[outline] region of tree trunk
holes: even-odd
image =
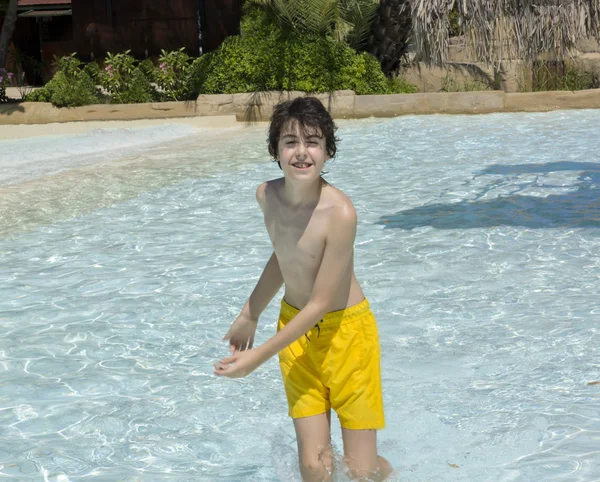
[[[11,39],[14,31],[17,18],[17,12],[18,0],[9,0],[8,6],[6,10],[5,16],[0,36],[0,68],[4,67]]]

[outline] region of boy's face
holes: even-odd
[[[310,128],[302,129],[299,122],[292,120],[282,129],[278,145],[278,160],[286,178],[307,181],[313,180],[319,177],[325,163],[329,158],[326,148],[326,141],[319,130],[315,128]]]

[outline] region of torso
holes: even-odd
[[[316,206],[297,208],[287,205],[282,198],[282,189],[284,185],[284,178],[266,182],[262,204],[265,223],[270,238],[284,279],[285,289],[284,297],[287,303],[299,309],[303,308],[310,299],[314,283],[317,276],[325,248],[328,224],[332,211],[342,203],[350,203],[349,199],[340,191],[324,182],[320,198]],[[335,310],[343,309],[361,302],[365,298],[354,274],[352,263],[348,268],[344,284],[350,288],[341,290],[339,298],[335,300]]]

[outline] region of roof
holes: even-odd
[[[17,15],[20,17],[42,17],[65,16],[72,16],[72,9],[66,10],[31,10],[24,13]]]
[[[70,5],[72,0],[18,0],[18,7],[30,7],[43,6],[64,5]]]

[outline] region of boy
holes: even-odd
[[[256,194],[274,250],[252,294],[224,338],[230,342],[231,356],[215,364],[215,375],[231,377],[244,377],[278,352],[286,393],[297,436],[301,474],[304,481],[331,480],[333,461],[330,440],[330,413],[333,406],[341,421],[345,460],[351,477],[360,480],[383,480],[392,472],[388,461],[377,455],[375,430],[383,428],[384,422],[379,361],[379,344],[376,323],[354,273],[352,256],[358,218],[352,203],[343,193],[326,182],[321,176],[323,165],[336,154],[335,123],[318,98],[302,97],[275,106],[269,130],[269,151],[279,164],[284,177],[261,184]],[[258,347],[252,348],[259,316],[283,284],[285,288],[276,335]]]

